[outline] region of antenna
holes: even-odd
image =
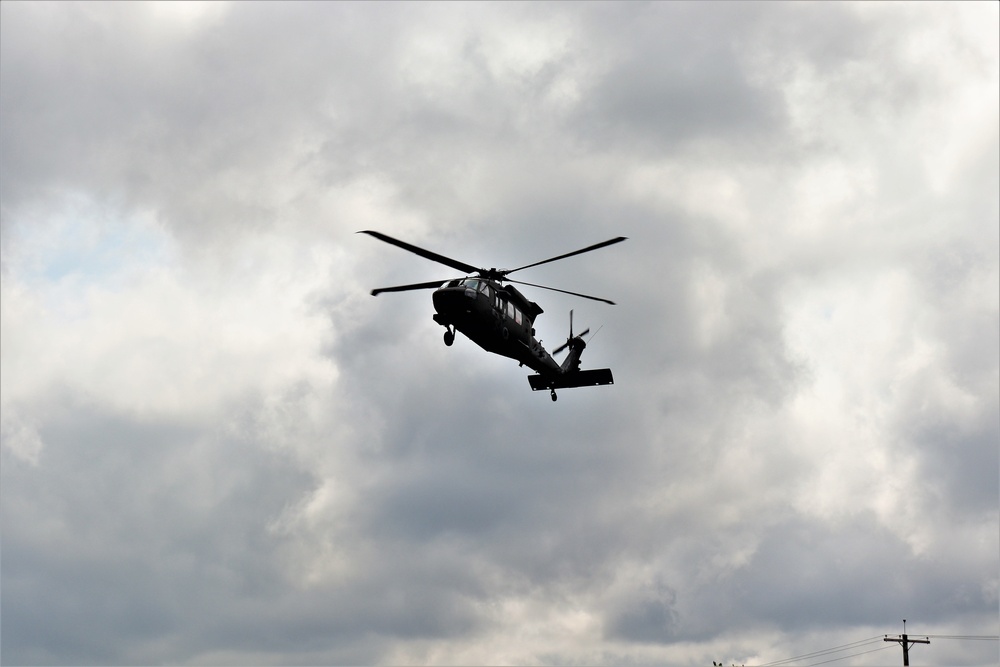
[[[588,344],[600,331],[603,327],[605,325],[601,325],[596,331],[587,338],[587,339]]]

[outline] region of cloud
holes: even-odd
[[[175,12],[156,5],[4,5],[2,10],[2,402],[3,642],[6,657],[18,663],[648,663],[767,662],[894,631],[904,615],[928,634],[991,634],[996,628],[998,373],[997,39],[995,5],[969,5],[946,13],[933,6],[605,5],[216,5]],[[357,234],[374,228],[479,266],[519,266],[622,234],[628,243],[524,272],[524,280],[614,298],[615,308],[526,288],[545,310],[535,327],[550,350],[566,337],[569,311],[594,333],[583,363],[615,370],[615,386],[561,392],[558,404],[528,390],[524,370],[462,339],[446,349],[426,294],[368,296],[372,287],[452,277],[451,270]],[[991,652],[935,641],[923,654],[938,663],[990,664]]]

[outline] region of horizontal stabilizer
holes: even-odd
[[[534,391],[553,389],[558,389],[591,386],[610,385],[614,383],[611,368],[577,371],[561,375],[542,376],[537,374],[528,376],[529,383]]]

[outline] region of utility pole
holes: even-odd
[[[924,644],[930,644],[929,639],[910,639],[906,632],[906,619],[903,619],[903,633],[900,637],[891,638],[886,635],[884,639],[885,642],[895,642],[901,644],[903,652],[903,663],[904,667],[909,667],[909,647],[913,644],[919,643]]]

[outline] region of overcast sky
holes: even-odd
[[[0,4],[2,284],[2,661],[11,664],[411,664],[763,664],[907,630],[920,635],[999,635],[1000,479],[998,4],[561,3],[383,4],[5,3]],[[377,229],[479,267],[515,267],[621,235],[629,242],[520,273],[525,280],[614,299],[616,307],[525,287],[545,310],[535,327],[549,350],[564,342],[572,307],[577,329],[602,327],[583,356],[584,367],[612,367],[615,386],[561,390],[558,403],[529,389],[525,370],[460,338],[446,348],[427,291],[369,296],[372,287],[451,278],[454,271],[354,232]],[[935,638],[911,651],[914,664],[995,665],[998,642]],[[836,664],[900,664],[899,645],[876,641],[860,650],[885,649]]]

